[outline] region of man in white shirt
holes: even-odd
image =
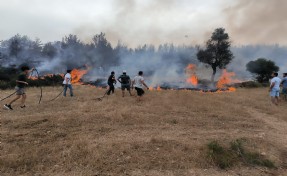
[[[143,76],[143,72],[141,71],[140,70],[137,77],[136,75],[132,82],[132,90],[134,86],[135,88],[136,92],[137,90],[138,99],[136,100],[141,101],[142,97],[143,96],[145,92],[144,93],[143,86],[144,86],[148,89],[149,89],[147,85],[145,84]]]
[[[72,97],[74,96],[73,93],[73,89],[71,83],[72,78],[71,75],[71,70],[67,70],[67,72],[64,77],[63,86],[64,84],[64,89],[63,96],[66,96],[66,92],[69,87],[70,92],[70,96]]]
[[[278,105],[279,101],[279,96],[280,88],[281,80],[282,79],[278,78],[278,73],[273,73],[272,76],[273,78],[271,80],[270,88],[269,90],[271,98],[272,103],[275,103],[273,104]]]

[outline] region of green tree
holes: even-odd
[[[273,61],[265,59],[266,58],[260,58],[254,61],[250,61],[250,62],[246,64],[246,69],[255,76],[256,80],[261,83],[266,82],[268,82],[271,77],[271,75],[273,72],[277,72],[279,71],[279,67],[277,66],[276,65]]]
[[[204,49],[199,49],[197,53],[197,59],[201,62],[207,64],[211,67],[213,71],[211,79],[212,82],[214,82],[214,78],[217,71],[217,68],[222,69],[226,67],[232,60],[234,58],[233,54],[230,49],[231,44],[228,33],[226,33],[224,28],[217,28],[212,34],[211,38],[206,42],[206,48]]]

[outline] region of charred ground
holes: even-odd
[[[117,90],[116,94],[100,102],[93,99],[103,94],[105,90],[87,86],[75,86],[75,97],[60,98],[53,102],[45,102],[61,91],[61,87],[43,88],[44,100],[41,106],[37,104],[39,90],[35,88],[27,89],[28,97],[27,108],[23,110],[16,103],[14,112],[1,109],[1,146],[0,169],[1,175],[228,175],[284,175],[287,170],[287,163],[286,159],[287,153],[286,127],[287,123],[286,114],[287,103],[283,102],[278,108],[270,105],[266,88],[249,89],[239,89],[235,92],[217,93],[204,93],[183,90],[177,91],[170,90],[154,91],[147,92],[144,102],[136,103],[134,96],[122,98],[120,90]],[[216,141],[224,146],[237,139],[244,139],[244,147],[250,151],[257,152],[274,162],[278,169],[271,169],[239,163],[225,170],[219,169],[208,154],[208,144],[212,141]],[[1,92],[1,96],[10,92],[6,90]]]

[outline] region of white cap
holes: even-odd
[[[123,73],[126,73],[126,70],[123,70]]]

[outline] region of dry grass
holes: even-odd
[[[241,89],[233,93],[207,94],[190,91],[151,91],[147,93],[143,102],[137,103],[134,97],[128,97],[122,98],[120,90],[114,95],[100,102],[93,99],[103,94],[104,90],[86,86],[75,86],[75,97],[60,98],[53,102],[45,102],[57,95],[61,88],[44,88],[44,102],[38,106],[39,89],[34,88],[28,89],[27,109],[20,109],[19,104],[14,105],[15,111],[0,110],[1,116],[1,142],[0,175],[132,175],[136,176],[143,175],[245,175],[283,175],[287,173],[287,103],[283,102],[279,107],[272,106],[269,101],[267,89]],[[227,170],[219,170],[207,156],[207,144],[213,140],[228,145],[232,140],[245,138],[248,149],[260,153],[275,162],[278,169],[270,169],[259,167],[250,167],[243,165],[237,165]],[[1,91],[1,97],[9,92]]]

